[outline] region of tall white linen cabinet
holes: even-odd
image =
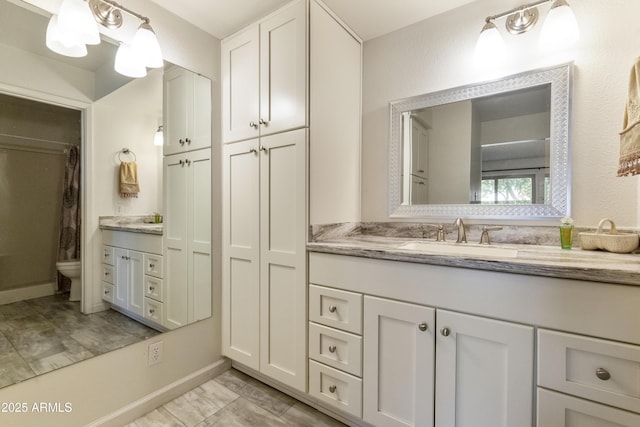
[[[362,41],[319,0],[296,0],[222,42],[223,208],[223,283],[222,288],[223,354],[240,364],[296,390],[307,392],[307,265],[306,244],[309,234],[309,224],[356,221],[360,213],[360,120]]]

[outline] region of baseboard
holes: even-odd
[[[341,411],[325,405],[319,400],[306,393],[305,393],[274,380],[253,369],[234,361],[232,361],[232,367],[268,385],[273,388],[278,390],[311,407],[351,427],[369,427],[370,425],[361,419],[354,417],[350,414]]]
[[[120,427],[127,424],[166,403],[211,379],[231,368],[231,361],[225,358],[176,381],[137,400],[129,404],[110,414],[104,416],[88,424],[87,427]]]
[[[0,291],[0,305],[9,304],[14,302],[47,296],[54,295],[57,284],[54,282],[50,283],[47,283],[6,290],[4,291]]]

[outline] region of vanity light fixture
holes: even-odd
[[[159,43],[151,26],[149,18],[141,15],[111,0],[63,0],[58,13],[52,16],[47,27],[46,40],[46,46],[54,52],[67,56],[78,57],[87,55],[86,44],[100,44],[100,37],[97,23],[111,30],[121,28],[123,21],[122,11],[142,21],[130,44],[122,42],[116,54],[114,69],[121,74],[130,77],[145,77],[147,68],[159,68],[163,66],[163,58]]]
[[[537,6],[547,3],[553,2],[543,25],[540,37],[540,47],[546,50],[564,48],[569,46],[578,40],[579,32],[575,16],[566,0],[541,0],[517,7],[502,13],[487,17],[477,43],[474,58],[477,65],[489,64],[493,65],[507,57],[503,39],[501,35],[493,21],[506,17],[505,27],[509,33],[515,35],[525,33],[534,27],[538,20],[539,14]]]
[[[163,126],[161,125],[159,125],[157,130],[154,136],[154,146],[162,146],[163,144],[164,139],[163,136]]]

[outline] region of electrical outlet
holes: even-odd
[[[163,341],[153,343],[149,344],[148,351],[148,365],[150,366],[162,362],[163,358]]]

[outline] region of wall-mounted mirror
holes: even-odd
[[[389,216],[394,217],[447,217],[525,219],[545,219],[568,215],[570,207],[569,121],[571,97],[571,65],[530,71],[495,81],[451,89],[390,102],[391,124],[389,179]]]
[[[158,200],[153,209],[162,210],[162,150],[153,146],[153,137],[162,118],[163,69],[151,70],[146,78],[131,80],[112,71],[116,47],[104,38],[100,45],[90,47],[86,58],[66,58],[48,51],[44,43],[49,14],[30,5],[8,0],[0,0],[0,59],[8,73],[0,73],[0,167],[0,326],[0,388],[134,343],[160,333],[112,310],[86,315],[80,313],[80,303],[55,296],[34,298],[33,290],[55,289],[57,240],[59,223],[59,207],[62,203],[62,190],[66,153],[74,145],[80,145],[81,155],[89,151],[83,133],[89,125],[94,134],[93,154],[98,160],[80,172],[99,189],[93,193],[95,218],[90,219],[97,224],[97,215],[114,215],[117,202],[123,203],[116,193],[102,190],[116,182],[116,167],[114,161],[125,143],[140,143],[136,151],[140,177],[148,180],[139,201]],[[74,93],[92,100],[91,124],[80,120],[89,120],[77,107],[69,106],[55,91],[47,92],[46,85],[51,85],[41,68],[38,72],[43,78],[32,87],[17,85],[9,77],[6,82],[1,76],[21,74],[31,76],[30,67],[47,57],[47,72],[58,72],[53,82],[64,80],[77,89]],[[97,294],[100,288],[99,280],[87,273],[84,285]],[[83,237],[83,244],[89,248],[99,232],[96,228]],[[82,259],[83,264],[91,263],[94,271],[101,271],[102,266],[90,259]],[[60,119],[68,116],[71,131],[67,132]],[[21,99],[22,88],[28,90],[34,99]],[[31,126],[34,116],[46,122]],[[73,81],[76,75],[84,76],[82,82]],[[41,193],[29,190],[37,185]],[[43,204],[50,209],[44,213]],[[92,304],[99,304],[100,296]],[[37,93],[44,94],[39,101]]]

